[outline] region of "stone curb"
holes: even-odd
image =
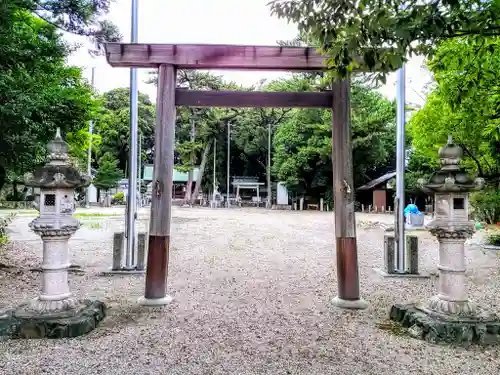
[[[404,305],[396,304],[391,307],[390,314],[390,319],[399,323],[405,328],[407,328],[410,336],[436,344],[444,343],[467,347],[471,344],[477,344],[485,346],[500,344],[500,320],[467,319],[445,320],[427,314],[416,308],[414,304]]]

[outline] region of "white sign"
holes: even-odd
[[[280,205],[288,205],[289,203],[289,198],[287,189],[284,183],[283,182],[279,182],[277,185],[277,204]]]

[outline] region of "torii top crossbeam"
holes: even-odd
[[[320,71],[325,69],[327,57],[318,53],[315,48],[309,47],[250,46],[241,45],[181,44],[143,44],[110,43],[106,45],[106,57],[109,64],[114,67],[156,68],[161,64],[173,65],[180,69],[265,70],[300,71]]]
[[[227,45],[187,44],[129,44],[111,43],[106,45],[106,55],[108,63],[114,67],[157,68],[161,65],[169,65],[179,69],[263,70],[286,71],[320,71],[326,68],[326,57],[317,53],[316,49],[311,47],[244,46]],[[332,92],[277,92],[233,91],[200,91],[177,89],[175,95],[175,102],[177,106],[188,106],[203,107],[208,106],[223,107],[291,107],[331,108],[332,102]]]

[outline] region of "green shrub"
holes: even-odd
[[[491,245],[496,246],[500,246],[500,234],[494,234],[489,236],[488,235],[486,242]]]
[[[5,244],[8,240],[8,234],[7,229],[10,223],[11,223],[15,216],[14,212],[13,214],[8,215],[0,217],[0,246]]]
[[[471,194],[470,203],[472,207],[472,212],[473,216],[476,221],[486,222],[488,224],[494,224],[500,221],[500,191],[491,189]]]
[[[125,197],[124,192],[117,192],[117,193],[113,195],[112,199],[111,204],[116,205],[126,204],[125,203]]]
[[[333,188],[332,186],[328,186],[325,192],[324,199],[324,204],[329,206],[329,207],[332,211],[334,208],[334,193]]]

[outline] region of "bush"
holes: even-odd
[[[332,186],[328,186],[325,192],[324,199],[324,204],[329,206],[329,207],[332,211],[334,208],[334,193],[333,188]]]
[[[111,203],[113,205],[121,205],[125,204],[125,199],[124,192],[117,192],[117,193],[113,195]]]
[[[488,236],[486,241],[489,245],[498,246],[500,247],[500,234],[496,234]]]
[[[500,190],[486,190],[472,194],[471,195],[470,202],[473,210],[472,211],[473,216],[476,221],[486,222],[488,224],[494,224],[500,221]]]
[[[11,223],[15,216],[15,214],[11,214],[9,215],[0,217],[0,246],[5,244],[8,240],[8,234],[7,229],[10,223]]]

